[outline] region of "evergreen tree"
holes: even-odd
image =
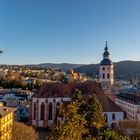
[[[81,106],[84,106],[83,110],[84,108],[83,112],[85,112],[84,116],[85,116],[86,123],[85,128],[86,126],[86,130],[88,130],[85,136],[85,138],[95,138],[99,135],[101,130],[105,127],[105,121],[102,110],[102,106],[101,105],[97,99],[96,96],[92,95],[94,96],[89,97],[88,101],[86,102],[87,103]]]
[[[96,97],[97,96],[92,96],[86,101],[83,100],[82,96],[80,91],[76,89],[73,96],[72,101],[69,105],[64,105],[60,106],[59,111],[59,117],[60,115],[62,119],[57,122],[57,124],[52,125],[50,128],[50,132],[48,138],[47,136],[47,140],[119,140],[117,139],[124,140],[130,140],[125,137],[119,136],[116,132],[106,129],[105,120],[103,114],[101,105],[98,101]]]
[[[46,139],[51,140],[80,140],[82,139],[82,135],[85,134],[86,130],[84,126],[85,126],[86,122],[85,122],[84,118],[80,117],[82,116],[77,113],[78,112],[79,104],[76,100],[75,102],[72,102],[68,105],[64,105],[60,107],[59,112],[62,115],[60,116],[64,119],[57,121],[59,122],[55,125],[52,125],[50,130],[50,134],[48,138]]]

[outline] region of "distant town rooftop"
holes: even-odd
[[[117,98],[122,100],[133,104],[140,105],[140,94],[136,94],[124,93],[119,93],[121,94],[117,95]]]
[[[2,118],[6,116],[10,113],[15,112],[17,110],[15,108],[11,108],[3,106],[0,106],[0,118]]]

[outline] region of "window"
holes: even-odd
[[[108,72],[107,77],[109,80],[110,78],[110,74]]]
[[[105,79],[105,74],[103,73],[102,77],[103,75],[103,79]]]
[[[116,118],[114,112],[112,115],[112,120],[115,120]]]
[[[108,118],[107,114],[104,114],[105,122],[107,123],[108,122]]]
[[[56,107],[56,116],[55,121],[57,121],[57,117],[59,117],[59,110],[60,104],[61,103],[57,102]]]
[[[52,103],[50,103],[49,106],[49,120],[52,120]]]
[[[36,103],[34,103],[34,121],[36,118]]]
[[[105,70],[104,66],[102,69],[103,70]]]
[[[41,104],[41,108],[40,119],[43,120],[44,120],[44,113],[45,107],[44,103]]]

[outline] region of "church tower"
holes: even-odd
[[[103,89],[108,92],[111,92],[111,88],[114,83],[114,66],[111,60],[110,59],[110,54],[108,50],[108,45],[106,40],[106,44],[103,55],[103,59],[100,64],[99,69],[99,71],[100,81]]]

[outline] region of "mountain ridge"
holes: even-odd
[[[115,78],[124,78],[130,80],[133,76],[137,76],[136,75],[140,77],[140,61],[138,61],[124,60],[126,61],[114,62],[114,70]],[[78,68],[74,69],[74,70],[78,72],[87,73],[89,75],[94,75],[94,76],[99,74],[99,64],[89,64],[91,65],[82,66]]]

